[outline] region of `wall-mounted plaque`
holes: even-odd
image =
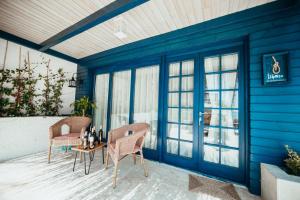
[[[286,52],[281,52],[279,53],[275,53],[267,54],[263,55],[263,84],[267,85],[281,83],[287,82],[288,78],[288,53]]]

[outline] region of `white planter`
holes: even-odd
[[[261,163],[261,195],[263,200],[300,200],[300,177],[287,174],[287,173],[277,166],[268,164]]]
[[[0,118],[0,161],[2,161],[22,156],[47,150],[48,146],[48,131],[50,126],[64,117],[11,117],[7,118]]]

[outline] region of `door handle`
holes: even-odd
[[[203,115],[208,114],[207,112],[199,112],[199,126],[201,126],[202,118],[203,120]]]

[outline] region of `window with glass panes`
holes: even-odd
[[[175,62],[169,64],[168,91],[168,98],[167,131],[167,153],[173,154],[185,157],[192,157],[193,141],[193,110],[194,98],[193,94],[194,90],[194,60],[185,60],[187,61]]]
[[[203,151],[204,153],[203,157],[204,161],[216,163],[233,167],[239,167],[239,136],[238,97],[238,53],[231,53],[233,54],[218,55],[204,58],[205,78],[204,117],[203,119],[204,123],[203,142],[204,140]]]

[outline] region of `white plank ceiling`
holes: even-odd
[[[127,37],[123,39],[119,39],[114,35],[115,23],[114,19],[109,20],[55,46],[51,48],[76,58],[80,58],[140,40],[206,21],[273,1],[274,0],[152,0],[139,6],[120,15],[124,19]],[[36,43],[40,43],[83,18],[89,15],[113,1],[114,0],[30,0],[0,0],[0,29]]]

